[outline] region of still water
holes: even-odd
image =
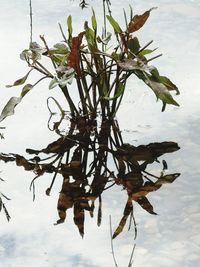
[[[200,110],[199,103],[200,95],[199,86],[200,8],[200,1],[170,1],[141,1],[130,2],[135,13],[140,13],[153,7],[158,7],[151,15],[146,25],[137,34],[143,44],[154,39],[154,46],[159,47],[159,51],[164,56],[152,62],[163,75],[169,76],[179,88],[181,95],[175,98],[180,104],[180,108],[168,106],[165,112],[161,113],[161,103],[156,101],[155,96],[140,81],[132,80],[128,84],[124,100],[117,116],[124,142],[137,146],[157,142],[169,141],[178,143],[180,149],[173,153],[163,155],[158,159],[167,161],[169,173],[182,173],[173,183],[164,185],[158,190],[148,194],[148,198],[158,215],[149,214],[136,203],[134,205],[134,215],[137,226],[137,237],[134,241],[134,230],[128,231],[127,227],[113,242],[118,266],[128,266],[130,255],[134,244],[136,244],[134,255],[134,266],[162,267],[175,266],[193,267],[199,265],[200,237],[200,211],[199,160],[200,152],[199,130]],[[53,225],[57,220],[57,198],[62,184],[58,178],[50,196],[46,196],[45,191],[51,182],[52,174],[46,174],[36,181],[36,200],[32,202],[32,194],[29,190],[29,186],[34,174],[17,167],[12,163],[5,164],[0,161],[1,177],[6,181],[1,183],[1,191],[12,200],[5,202],[11,216],[11,220],[8,224],[5,217],[1,212],[0,245],[0,266],[7,267],[39,266],[44,267],[101,267],[114,266],[110,244],[109,215],[111,215],[113,229],[116,228],[122,216],[127,199],[126,191],[119,187],[105,191],[102,196],[102,222],[99,228],[96,221],[97,211],[93,217],[86,216],[84,238],[82,239],[73,221],[72,211],[67,212],[66,222],[57,226]],[[47,127],[49,112],[46,106],[46,100],[49,95],[54,96],[62,106],[66,104],[57,88],[49,92],[48,83],[43,82],[25,97],[24,101],[16,108],[15,115],[2,122],[1,127],[7,127],[0,130],[6,139],[0,140],[0,152],[24,155],[27,148],[31,148],[40,150],[58,138],[55,132],[49,131]],[[28,1],[0,0],[1,34],[0,53],[1,55],[0,78],[1,91],[0,110],[11,96],[17,96],[21,93],[19,88],[5,88],[5,85],[11,83],[26,73],[26,64],[19,59],[20,52],[28,46],[30,33]],[[39,42],[39,35],[44,34],[49,43],[53,44],[62,40],[58,28],[58,21],[66,26],[66,18],[70,13],[74,19],[74,27],[78,31],[90,13],[90,9],[81,11],[77,5],[77,1],[59,0],[45,1],[33,0],[33,39]],[[123,21],[121,1],[114,1],[113,6],[113,15]],[[101,22],[101,1],[93,0],[92,4],[96,10]],[[152,168],[152,173],[160,172],[160,167],[155,164]],[[130,1],[123,1],[124,8],[128,8]]]

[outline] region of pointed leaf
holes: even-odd
[[[22,97],[11,97],[9,101],[7,103],[5,107],[4,107],[0,116],[0,122],[4,120],[7,116],[10,116],[14,114],[14,110],[17,105],[21,102]]]
[[[153,207],[149,201],[146,197],[141,197],[137,199],[136,202],[145,210],[151,214],[157,215],[157,213],[155,213]]]
[[[180,173],[173,173],[175,174],[171,174],[163,176],[156,181],[155,185],[161,185],[171,183],[175,181],[180,175]]]
[[[128,32],[131,33],[132,33],[138,30],[144,25],[147,20],[149,16],[151,11],[156,8],[151,8],[151,9],[147,11],[141,15],[135,15],[131,21],[128,26]]]
[[[33,87],[33,85],[31,84],[26,84],[23,88],[21,92],[21,97],[23,98]]]
[[[58,85],[59,85],[59,82],[57,77],[54,77],[51,81],[49,85],[49,89],[51,90],[52,89]]]
[[[2,209],[2,205],[3,203],[1,197],[0,198],[0,213]]]
[[[97,23],[95,13],[93,9],[92,12],[93,10],[93,15],[91,19],[92,21],[92,27],[95,32],[97,29]]]
[[[162,100],[163,102],[167,104],[171,104],[176,106],[180,106],[179,105],[173,98],[169,92],[166,86],[161,83],[155,82],[151,80],[150,79],[149,85],[152,89],[158,98]]]
[[[112,237],[113,239],[120,234],[123,230],[126,223],[128,217],[133,210],[133,206],[132,203],[127,202],[126,206],[125,207],[123,216],[119,224]]]
[[[111,25],[115,31],[115,32],[120,33],[122,32],[122,30],[116,20],[111,16],[108,15],[106,16]]]
[[[73,29],[72,28],[72,17],[70,14],[67,19],[68,31],[70,37],[72,34]]]
[[[6,85],[7,88],[11,88],[10,87],[22,85],[24,82],[25,84],[25,82],[29,75],[32,70],[30,70],[25,76],[17,80],[11,85]]]

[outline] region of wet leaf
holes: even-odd
[[[29,75],[32,70],[30,70],[25,76],[17,80],[11,85],[6,85],[7,89],[8,88],[15,86],[18,86],[24,84],[27,79]]]
[[[149,201],[146,197],[141,197],[136,200],[135,201],[145,210],[151,214],[156,215],[158,214],[156,212],[155,214],[153,207]]]
[[[175,181],[180,175],[180,173],[174,173],[176,174],[171,174],[163,176],[156,181],[155,185],[161,185],[171,183]]]
[[[133,206],[131,201],[130,203],[129,200],[126,205],[124,210],[124,214],[119,224],[112,237],[113,239],[119,235],[123,230],[129,215],[130,215],[133,210]]]
[[[128,32],[131,33],[132,33],[138,30],[142,27],[143,27],[143,26],[147,20],[149,16],[151,11],[154,9],[156,9],[154,8],[156,7],[152,8],[141,15],[135,15],[131,21],[128,26]]]
[[[31,84],[26,84],[23,88],[21,92],[21,97],[23,98],[33,87],[33,85]]]
[[[80,207],[79,203],[75,203],[74,208],[74,221],[77,226],[79,230],[80,235],[83,237],[84,235],[84,221],[85,217],[84,213],[84,209]]]
[[[57,222],[57,224],[63,223],[65,221],[66,217],[66,210],[73,207],[73,200],[71,196],[67,193],[61,192],[59,195],[59,197],[57,207],[59,218],[60,218]]]
[[[111,16],[108,15],[106,16],[111,25],[115,31],[115,32],[120,33],[122,32],[122,30],[116,20]]]
[[[9,101],[8,101],[6,105],[3,109],[0,116],[0,122],[4,120],[5,118],[14,114],[15,107],[21,102],[22,98],[23,97],[11,97]]]

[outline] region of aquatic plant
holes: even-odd
[[[73,34],[73,20],[70,14],[67,19],[67,35],[65,29],[59,24],[60,30],[63,38],[62,42],[56,44],[52,47],[49,46],[44,36],[40,36],[41,44],[31,41],[30,46],[21,53],[20,58],[27,63],[29,70],[24,76],[6,87],[23,86],[20,97],[12,97],[7,103],[0,116],[0,121],[13,114],[15,106],[19,104],[26,94],[44,79],[49,79],[49,90],[59,87],[67,101],[72,117],[81,115],[90,118],[95,118],[100,111],[102,116],[110,119],[114,118],[119,108],[125,92],[128,79],[133,76],[142,80],[155,94],[157,99],[160,99],[163,103],[162,111],[164,111],[167,104],[179,106],[172,96],[170,91],[174,91],[179,95],[179,91],[175,84],[171,82],[169,78],[160,74],[157,68],[151,65],[152,60],[162,55],[150,56],[156,49],[149,48],[153,41],[151,41],[144,45],[141,44],[135,34],[139,30],[143,27],[154,8],[149,9],[141,15],[134,15],[131,6],[129,17],[124,11],[125,28],[122,28],[112,14],[109,1],[103,1],[104,13],[104,25],[102,34],[98,32],[101,27],[98,24],[95,12],[96,11],[92,10],[91,22],[85,21],[81,32],[75,36]],[[39,80],[33,83],[26,83],[32,71],[40,72],[41,76]],[[78,92],[79,98],[78,103],[73,98],[71,92],[72,88]],[[51,64],[45,64],[42,58],[47,58]],[[112,26],[113,33],[108,31],[108,23]]]

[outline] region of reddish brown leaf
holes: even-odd
[[[82,41],[82,37],[83,39],[84,32],[81,32],[77,37],[73,37],[72,40],[72,45],[70,53],[68,59],[68,65],[74,69],[79,76],[80,76],[81,71],[80,68],[80,60],[79,51]]]
[[[134,32],[138,30],[144,25],[147,20],[149,16],[151,11],[156,8],[154,8],[154,7],[152,8],[141,15],[135,15],[130,23],[129,22],[128,28],[128,32],[130,33]]]

